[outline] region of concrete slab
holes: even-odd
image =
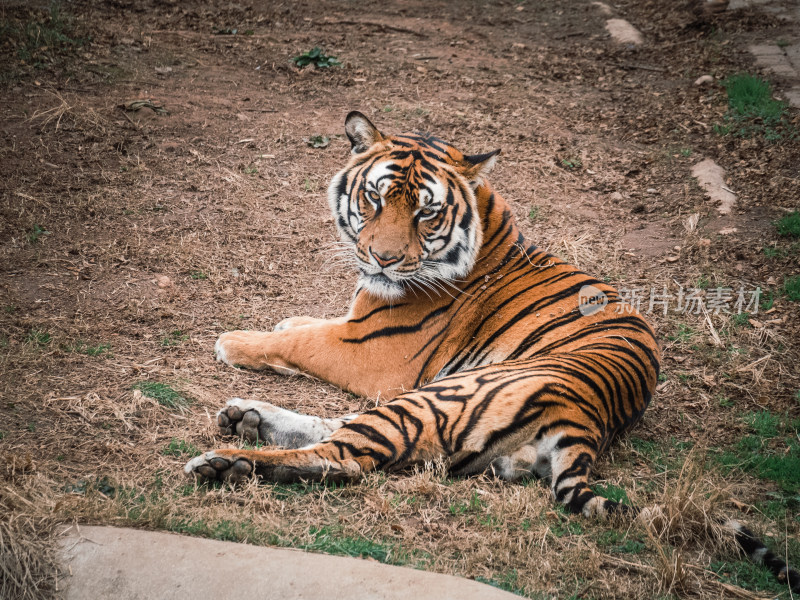
[[[119,600],[223,599],[232,598],[298,600],[412,600],[450,598],[462,600],[512,600],[519,597],[484,584],[464,579],[351,558],[313,554],[297,550],[272,548],[123,528],[81,526],[67,531],[61,542],[61,556],[70,575],[60,582],[65,600],[94,600],[108,598]]]
[[[755,6],[762,6],[770,3],[773,0],[730,0],[728,7],[728,10],[736,10],[744,8],[749,8]]]
[[[773,44],[760,44],[748,46],[748,49],[755,57],[757,65],[777,75],[791,79],[798,78],[798,73],[792,65],[789,59],[781,48]]]

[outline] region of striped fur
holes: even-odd
[[[297,415],[262,402],[234,400],[218,414],[221,431],[284,443],[284,450],[216,450],[190,461],[185,470],[201,477],[235,481],[253,474],[272,481],[311,479],[353,480],[371,469],[399,470],[424,461],[445,459],[456,476],[490,471],[509,480],[532,476],[550,477],[554,498],[574,513],[605,515],[625,507],[595,494],[588,485],[592,464],[615,437],[638,421],[649,402],[659,375],[659,350],[651,327],[612,287],[556,257],[525,242],[506,203],[484,179],[498,152],[468,157],[437,138],[419,134],[384,136],[360,113],[350,113],[345,126],[355,152],[348,165],[330,182],[329,201],[347,258],[361,273],[348,316],[330,321],[300,316],[280,323],[274,332],[230,332],[219,337],[216,357],[232,365],[309,373],[355,393],[390,400],[363,414],[334,420]],[[598,310],[581,310],[580,295],[587,288],[608,301]]]

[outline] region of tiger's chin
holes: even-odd
[[[360,287],[376,297],[389,301],[398,299],[405,295],[407,290],[401,281],[396,281],[391,279],[383,273],[369,274],[362,272],[359,279],[359,287]]]

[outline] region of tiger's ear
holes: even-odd
[[[485,154],[464,156],[464,167],[463,174],[471,183],[479,185],[481,178],[492,170],[501,151],[500,149]]]
[[[369,149],[372,145],[384,139],[384,137],[370,121],[368,118],[358,111],[352,111],[347,116],[345,122],[345,130],[352,146],[352,153],[356,154],[364,152]]]

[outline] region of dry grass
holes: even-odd
[[[281,13],[184,2],[180,25],[157,7],[142,14],[137,34],[112,10],[79,2],[71,4],[95,41],[65,61],[22,71],[0,91],[5,103],[0,152],[0,450],[3,464],[0,561],[15,594],[46,595],[54,579],[53,524],[73,521],[169,530],[233,540],[348,553],[492,582],[528,597],[756,597],[710,572],[711,561],[735,557],[717,519],[747,509],[746,521],[798,559],[792,497],[777,481],[717,466],[717,457],[751,433],[743,417],[762,410],[791,419],[798,415],[798,306],[776,292],[773,311],[756,327],[729,314],[651,314],[664,349],[663,381],[641,424],[597,465],[597,483],[626,490],[632,503],[662,508],[653,526],[591,521],[563,514],[542,482],[506,484],[484,477],[451,481],[439,464],[392,476],[373,474],[354,487],[288,486],[195,487],[180,471],[193,452],[242,442],[217,438],[212,415],[230,395],[264,399],[297,411],[330,416],[365,410],[377,400],[354,397],[313,379],[233,370],[212,362],[215,337],[224,330],[269,328],[288,315],[340,316],[349,302],[355,276],[329,258],[336,238],[324,197],[326,183],[350,152],[340,126],[347,111],[360,108],[387,130],[427,129],[473,152],[504,148],[491,181],[511,204],[527,238],[621,287],[757,284],[774,292],[796,268],[791,242],[776,236],[771,206],[793,207],[800,148],[795,140],[771,147],[756,140],[727,140],[724,153],[743,213],[722,224],[687,174],[699,155],[717,156],[719,140],[705,126],[725,110],[725,98],[712,90],[698,91],[674,73],[742,70],[739,53],[715,51],[715,42],[673,21],[682,9],[659,16],[653,3],[630,4],[631,17],[654,25],[653,39],[675,39],[678,45],[642,49],[636,62],[661,65],[664,72],[615,68],[631,61],[622,49],[609,49],[586,15],[549,2],[491,8],[506,25],[502,36],[473,5],[433,4],[417,7],[427,37],[415,36],[413,50],[401,31],[373,37],[329,25],[300,3]],[[295,72],[287,59],[318,43],[317,35],[346,62],[343,69]],[[173,408],[141,393],[143,382],[169,387],[187,401]],[[118,104],[145,95],[170,113],[122,112]],[[256,31],[252,36],[207,35],[209,19]],[[779,27],[756,19],[717,29],[735,48],[737,27]],[[302,139],[321,133],[332,138],[325,150],[310,149]],[[331,2],[325,10],[347,21],[351,4]],[[784,258],[766,259],[759,248],[772,238]],[[362,9],[376,21],[387,18],[383,7],[367,3]],[[763,442],[775,454],[790,450],[777,436]],[[565,168],[560,159],[580,156],[581,168]],[[419,64],[413,53],[440,57]],[[5,62],[19,60],[1,45]],[[150,35],[179,27],[179,35]],[[734,224],[737,234],[716,235]]]
[[[61,570],[55,547],[57,524],[62,520],[48,513],[47,506],[52,507],[46,496],[28,490],[20,473],[31,468],[30,458],[26,457],[21,461],[15,456],[1,453],[6,470],[4,479],[0,486],[0,555],[0,597],[21,600],[37,600],[51,598],[58,588],[58,580]],[[20,486],[12,483],[18,476]]]

